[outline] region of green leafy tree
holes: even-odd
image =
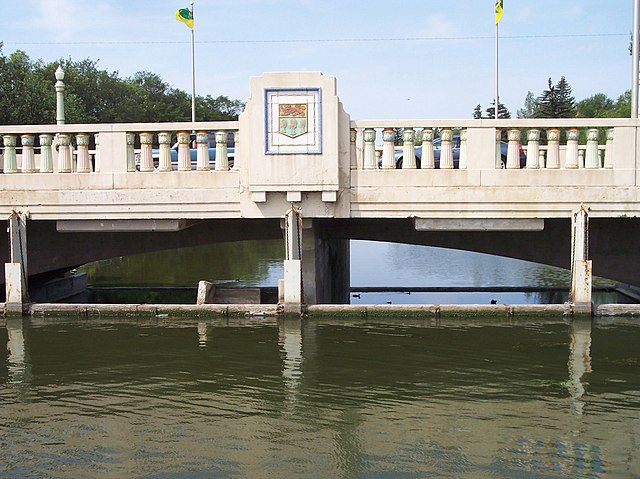
[[[539,103],[535,96],[533,92],[528,91],[525,100],[524,108],[517,110],[516,114],[517,118],[522,119],[533,118],[537,109],[539,108]]]
[[[97,62],[89,59],[78,61],[70,59],[45,64],[41,61],[33,62],[24,51],[17,51],[7,57],[3,55],[0,47],[0,124],[41,124],[54,123],[56,116],[55,71],[60,64],[65,72],[65,117],[67,123],[95,123],[187,121],[191,120],[191,98],[189,94],[166,83],[156,73],[140,72],[127,79],[120,78],[117,72],[109,72],[98,68]],[[196,96],[196,119],[201,121],[237,119],[244,106],[242,102],[224,97],[226,96]]]
[[[476,119],[482,119],[482,109],[480,104],[478,104],[475,108],[473,114],[473,118]]]

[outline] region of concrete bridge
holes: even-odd
[[[307,73],[273,73],[252,79],[250,97],[238,122],[225,122],[0,126],[3,142],[0,181],[0,214],[9,220],[10,237],[0,249],[8,276],[41,278],[91,261],[133,253],[221,241],[282,238],[288,209],[300,207],[302,232],[299,240],[297,223],[288,218],[287,258],[294,264],[289,283],[303,280],[297,299],[308,304],[348,302],[349,270],[349,239],[365,239],[440,246],[489,253],[570,268],[575,260],[592,260],[594,274],[640,287],[640,170],[638,166],[638,119],[506,120],[352,120],[338,99],[336,78],[312,72]],[[209,160],[209,132],[215,132],[216,156],[213,166]],[[178,138],[177,164],[171,161],[171,144]],[[233,138],[233,165],[229,169],[229,138]],[[571,220],[584,204],[582,224]],[[190,147],[197,149],[195,166],[191,164]],[[403,155],[403,169],[396,169],[396,158]],[[189,132],[197,132],[197,146],[192,145]],[[576,235],[576,223],[586,226]],[[412,160],[420,153],[420,167]],[[521,165],[521,147],[527,158]]]

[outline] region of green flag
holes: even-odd
[[[503,12],[503,0],[496,0],[495,9],[495,21],[496,25],[498,24],[502,16]]]
[[[176,20],[177,20],[186,24],[189,28],[193,29],[194,27],[194,21],[192,12],[187,8],[183,8],[176,11]]]

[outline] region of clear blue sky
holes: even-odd
[[[195,0],[197,93],[247,100],[250,77],[269,71],[320,71],[338,78],[338,94],[353,119],[435,118],[469,118],[478,102],[485,108],[492,102],[494,87],[494,0],[419,1],[415,0]],[[157,73],[172,86],[191,92],[190,29],[175,20],[175,10],[189,6],[188,0],[23,0],[0,16],[0,39],[5,55],[21,48],[32,58],[47,62],[62,58],[99,60],[98,66],[126,77],[143,70]],[[555,82],[564,74],[578,100],[599,92],[615,98],[631,87],[631,58],[628,51],[632,21],[633,0],[504,0],[504,14],[500,23],[500,96],[514,117],[529,90],[539,96],[550,76]]]

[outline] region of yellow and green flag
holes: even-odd
[[[495,19],[496,25],[498,24],[502,16],[503,12],[503,0],[496,0],[495,9]]]
[[[176,11],[176,20],[185,23],[190,29],[194,29],[194,24],[193,13],[188,8],[184,8]]]

